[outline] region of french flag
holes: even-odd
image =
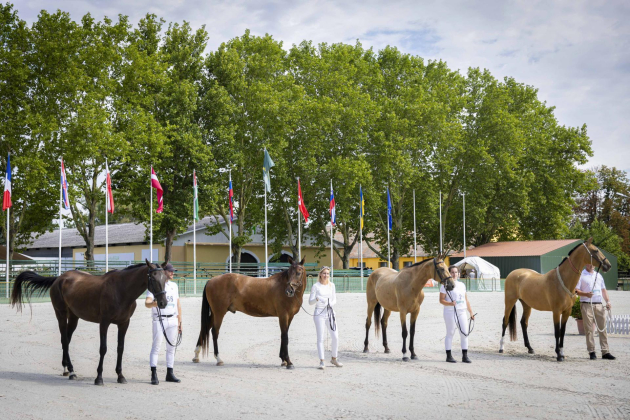
[[[69,210],[70,209],[68,192],[68,185],[67,180],[63,158],[61,160],[61,175],[62,197],[62,203],[65,210]]]
[[[330,205],[329,211],[330,213],[331,221],[332,225],[336,225],[336,205],[333,192],[332,183],[331,184]]]
[[[2,210],[5,211],[12,206],[11,195],[11,181],[12,177],[11,172],[10,157],[9,153],[8,157],[5,181],[3,199],[3,205]]]
[[[107,162],[106,163],[106,180],[107,206],[107,212],[113,214],[114,212],[114,202],[112,193],[111,182],[111,178],[110,173]]]
[[[233,206],[233,193],[232,182],[230,178],[229,185],[229,197],[230,217],[230,223],[232,224],[234,219]]]
[[[156,211],[156,213],[162,213],[163,211],[163,189],[160,184],[156,174],[153,168],[151,168],[151,186],[156,189],[158,203],[158,207]]]

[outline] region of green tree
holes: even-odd
[[[618,268],[622,270],[627,270],[630,266],[630,257],[623,251],[622,246],[623,240],[615,233],[614,229],[609,226],[602,220],[596,219],[587,227],[579,223],[575,223],[569,230],[566,237],[572,239],[579,239],[586,240],[592,236],[594,244],[612,254],[618,258]]]

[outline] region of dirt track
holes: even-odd
[[[530,341],[538,354],[527,355],[519,328],[519,342],[507,342],[505,355],[497,353],[503,307],[503,293],[468,293],[473,309],[480,314],[470,341],[471,364],[446,364],[443,348],[444,323],[437,293],[427,293],[417,325],[416,348],[419,360],[404,363],[401,359],[401,329],[398,314],[391,315],[388,331],[391,354],[384,354],[370,331],[371,354],[362,354],[366,303],[363,294],[338,294],[337,316],[340,335],[340,359],[345,365],[342,369],[329,367],[323,372],[316,369],[315,329],[312,321],[303,311],[297,315],[291,326],[289,352],[296,369],[292,371],[280,368],[279,350],[280,336],[276,319],[251,318],[241,314],[226,315],[218,344],[225,366],[216,367],[213,358],[205,358],[199,365],[191,362],[199,327],[200,298],[182,298],[185,327],[183,343],[177,353],[175,371],[182,381],[179,385],[162,382],[156,387],[149,384],[148,356],[151,340],[150,312],[139,305],[128,332],[123,367],[128,385],[117,385],[114,369],[116,356],[116,326],[110,328],[104,372],[105,387],[94,387],[99,346],[97,325],[81,321],[71,343],[70,353],[79,381],[70,381],[62,375],[60,337],[51,303],[34,304],[32,321],[27,307],[21,316],[6,305],[0,305],[0,411],[3,419],[24,418],[166,419],[237,418],[441,418],[456,416],[460,418],[630,418],[630,336],[610,336],[609,342],[616,361],[588,361],[584,337],[578,336],[575,321],[569,320],[565,342],[566,362],[555,362],[551,314],[534,311],[530,320]],[[610,292],[615,314],[630,314],[630,292]],[[162,352],[158,369],[161,380],[166,373]],[[457,336],[454,345],[456,359],[461,358]]]

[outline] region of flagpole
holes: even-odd
[[[196,172],[194,169],[193,174],[193,186],[194,190],[193,205],[193,292],[196,296],[197,284],[196,269],[196,222],[198,215],[197,207],[198,199],[198,189],[196,176]]]
[[[105,194],[106,201],[105,206],[105,213],[106,229],[105,234],[106,238],[106,249],[105,258],[106,264],[105,271],[107,274],[108,270],[108,217],[109,195],[107,183],[107,177],[109,174],[107,162],[107,158],[106,160],[106,171]]]
[[[330,275],[330,279],[332,282],[333,278],[333,251],[334,253],[333,246],[333,221],[331,216],[330,242],[331,248],[331,258]],[[331,185],[331,193],[333,192],[332,181],[332,179],[330,183]]]
[[[9,251],[9,237],[10,239],[9,230],[9,217],[10,207],[8,207],[6,211],[7,211],[7,219],[6,240],[6,296],[7,300],[9,297],[9,256],[10,258]]]
[[[300,209],[299,205],[300,203],[299,192],[298,194],[298,207],[297,211],[298,221],[298,260],[302,261],[301,260],[301,233],[300,229],[301,229]],[[298,182],[298,186],[299,184],[299,177],[297,178]]]
[[[363,281],[363,265],[362,244],[362,226],[361,224],[363,216],[363,210],[362,189],[360,184],[360,190],[361,194],[360,201],[361,199],[360,206],[360,222],[359,226],[360,226],[359,252],[360,273],[361,281],[361,291],[363,291],[364,284]]]
[[[439,197],[439,216],[440,220],[439,229],[439,242],[440,256],[442,255],[443,249],[443,240],[442,235],[443,237],[442,228],[442,197],[441,192],[440,190]]]
[[[61,251],[62,245],[62,238],[63,220],[62,213],[63,191],[63,173],[60,166],[60,190],[59,213],[59,240],[58,263],[58,276],[62,275],[61,274],[61,263],[62,249]],[[61,160],[62,164],[63,166],[63,160]]]
[[[152,227],[153,211],[152,190],[153,189],[152,182],[152,168],[151,166],[150,179],[150,255],[149,259],[151,263],[153,262],[152,257],[152,245],[153,241],[152,240],[153,236]]]
[[[462,193],[463,197],[463,238],[464,254],[464,258],[466,258],[466,229],[465,210],[465,193]]]
[[[390,211],[389,207],[391,202],[391,199],[389,193],[389,188],[388,191],[388,207],[387,222],[388,230],[387,228],[388,236],[388,267],[392,269],[391,260],[390,239],[390,232],[391,228],[390,223]]]
[[[264,202],[265,224],[265,277],[269,277],[268,266],[268,253],[267,232],[267,188],[265,184],[264,189]]]
[[[413,207],[414,227],[414,263],[418,262],[417,261],[417,245],[416,216],[416,209],[415,192],[415,188],[413,191]]]
[[[229,272],[232,273],[232,247],[231,249],[232,241],[232,224],[231,211],[228,217],[229,217],[229,248],[228,252],[229,256]],[[231,186],[231,170],[229,170],[229,180]],[[228,196],[230,192],[228,190]],[[230,196],[229,199],[231,200]]]

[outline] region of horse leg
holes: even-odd
[[[411,313],[410,318],[410,335],[409,350],[411,354],[411,359],[414,360],[418,358],[414,350],[414,340],[416,321],[419,314],[419,307],[417,311]]]
[[[67,355],[67,366],[69,378],[70,380],[76,379],[77,375],[74,372],[73,366],[69,354],[69,347],[71,340],[73,334],[76,329],[78,322],[79,318],[75,314],[68,310],[67,338],[67,348],[68,346]]]
[[[97,376],[94,383],[96,385],[103,385],[102,373],[103,369],[103,363],[104,357],[107,351],[107,332],[110,324],[107,322],[101,322],[99,328],[100,326],[100,347],[99,351],[100,355],[100,359],[99,364],[97,368]]]
[[[290,360],[288,352],[288,346],[289,340],[288,335],[288,331],[291,321],[287,315],[279,316],[279,321],[281,332],[281,338],[280,357],[282,361],[282,366],[286,365],[287,369],[292,369],[295,367]]]
[[[555,351],[557,355],[557,361],[562,361],[564,356],[561,356],[560,343],[560,333],[561,327],[560,323],[561,319],[561,313],[554,311],[553,314],[554,329],[555,345]]]
[[[376,301],[375,299],[372,303],[368,298],[368,306],[366,322],[365,327],[366,331],[366,335],[364,343],[364,348],[363,353],[368,353],[369,351],[369,330],[371,326],[371,318],[373,314],[376,305]]]
[[[215,358],[217,362],[216,365],[221,367],[224,363],[219,355],[218,342],[218,338],[220,329],[224,315],[225,315],[225,311],[222,311],[222,313],[213,313],[212,333],[214,353]]]
[[[124,350],[124,342],[126,333],[129,325],[129,321],[118,325],[118,336],[117,357],[116,372],[118,375],[118,383],[124,384],[128,383],[122,373],[122,358]]]
[[[403,356],[402,360],[405,361],[409,361],[409,359],[406,355],[407,350],[406,347],[406,341],[408,334],[408,332],[406,322],[406,312],[402,311],[400,313],[400,319],[402,327],[402,335],[403,343],[402,352]]]
[[[505,302],[505,306],[504,315],[502,323],[502,333],[500,343],[500,348],[499,353],[503,353],[504,349],[504,344],[505,332],[510,322],[514,323],[516,315],[516,310],[515,306],[517,299],[508,299],[506,294]],[[511,334],[512,336],[512,330]]]
[[[59,310],[55,307],[55,313],[58,320],[58,324],[61,338],[62,350],[62,365],[64,369],[63,376],[67,376],[70,374],[68,370],[68,362],[69,358],[68,353],[68,348],[69,344],[67,330],[68,332],[68,322],[67,309]],[[76,379],[76,374],[75,377],[71,377],[70,379]]]
[[[390,353],[390,350],[388,346],[387,337],[387,331],[386,333],[388,323],[388,319],[391,314],[391,311],[384,309],[383,316],[381,319],[381,323],[382,333],[383,339],[384,353]]]
[[[531,314],[532,308],[528,305],[522,300],[520,300],[523,307],[523,314],[520,322],[522,328],[524,339],[524,343],[528,350],[528,354],[535,354],[534,350],[531,346],[528,337],[528,320]]]
[[[565,358],[563,348],[564,339],[566,328],[566,324],[570,315],[570,308],[569,310],[562,313],[562,318],[560,331],[559,346],[560,355],[563,361]]]

